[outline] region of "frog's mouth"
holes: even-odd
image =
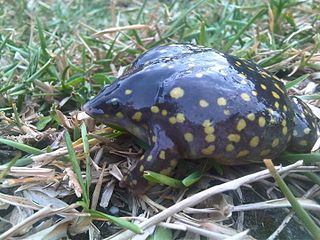
[[[88,102],[83,106],[83,110],[90,116],[94,118],[100,116],[102,116],[104,114],[103,110],[98,108],[92,107],[92,105],[89,100],[89,102]]]
[[[107,125],[116,130],[121,131],[126,131],[126,129],[117,124],[112,123],[112,118],[109,117],[111,116],[106,116],[106,114],[104,114],[104,111],[100,109],[92,107],[93,106],[89,103],[91,102],[87,102],[82,108],[83,111],[90,116],[95,119],[99,122],[107,124]]]

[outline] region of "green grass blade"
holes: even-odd
[[[188,187],[192,185],[200,180],[202,176],[202,172],[200,171],[196,171],[192,173],[182,180],[183,185],[186,187]]]
[[[46,69],[49,65],[51,63],[51,59],[49,59],[42,67],[27,79],[26,82],[32,81],[33,80],[39,76],[45,69],[46,71]]]
[[[5,47],[8,40],[10,36],[10,35],[11,34],[7,35],[3,42],[1,43],[0,48],[0,58],[2,56],[1,53],[4,47]]]
[[[171,229],[166,228],[157,226],[155,230],[154,234],[153,234],[147,239],[150,240],[165,240],[163,239],[167,240],[174,239],[173,236],[173,230]]]
[[[262,9],[254,16],[253,16],[243,28],[239,30],[233,38],[227,42],[223,49],[223,50],[227,52],[240,37],[251,25],[267,11],[266,9]]]
[[[301,221],[304,223],[304,227],[308,229],[315,239],[320,239],[320,229],[315,223],[309,215],[299,203],[293,194],[279,174],[274,167],[271,160],[265,160],[265,163],[271,174],[274,178],[281,191],[285,196],[291,204],[292,208]]]
[[[319,100],[320,98],[320,94],[315,94],[311,95],[307,95],[297,96],[299,98],[303,100]]]
[[[19,117],[18,111],[16,105],[16,103],[12,103],[12,107],[14,115],[15,122],[16,124],[19,128],[21,130],[22,125],[21,121]]]
[[[70,134],[66,131],[64,135],[69,156],[69,158],[71,162],[73,170],[75,173],[77,177],[77,179],[82,189],[82,194],[84,203],[86,204],[85,208],[87,209],[85,210],[89,209],[89,197],[87,193],[84,181],[82,177],[81,170],[78,161],[76,157],[76,154],[73,148],[71,139]]]
[[[147,1],[148,0],[144,0],[142,5],[139,10],[139,11],[135,20],[136,23],[139,23],[140,21],[141,16],[146,5]]]
[[[190,13],[192,11],[202,4],[208,0],[199,0],[188,9],[184,11],[183,12],[175,21],[172,25],[167,33],[166,33],[164,38],[171,36],[171,35],[184,24],[182,24],[183,22]]]
[[[21,158],[16,161],[14,165],[14,166],[21,167],[31,164],[33,161],[31,157],[23,157],[25,158]]]
[[[86,161],[86,183],[85,181],[87,195],[89,196],[89,190],[91,183],[91,177],[90,164],[91,162],[89,145],[87,133],[86,125],[83,123],[80,128],[81,128],[81,133],[83,145],[84,153]],[[89,201],[91,200],[89,199],[88,199]],[[87,203],[90,204],[90,202]]]
[[[144,175],[143,176],[145,179],[151,182],[156,183],[162,184],[173,187],[177,188],[181,187],[185,187],[184,186],[181,182],[181,181],[155,172],[149,171],[145,171]]]
[[[22,151],[30,154],[34,154],[36,155],[44,153],[44,151],[38,149],[27,145],[25,144],[16,142],[11,140],[5,139],[0,137],[0,143],[3,144],[7,145],[14,148],[18,149]]]
[[[320,161],[320,153],[296,153],[284,152],[276,159],[279,159],[281,161],[288,161],[292,163],[297,161],[299,160],[303,160],[305,164],[319,163]]]
[[[289,89],[302,82],[310,76],[310,74],[305,74],[301,76],[292,81],[288,82],[285,86],[286,89]]]
[[[136,225],[126,220],[116,217],[109,215],[95,210],[91,210],[91,209],[87,212],[89,212],[92,218],[99,218],[107,220],[119,226],[129,230],[137,234],[139,234],[143,233],[142,229],[141,229]]]
[[[42,53],[46,61],[49,59],[49,54],[47,52],[47,45],[44,33],[42,24],[38,17],[36,17],[36,22],[38,30],[38,33],[40,41],[40,45]]]
[[[14,166],[19,158],[21,157],[21,152],[18,152],[18,153],[13,159],[8,162],[9,163],[5,165],[6,168],[2,171],[0,173],[0,180],[4,179],[4,177],[6,177],[12,166]]]
[[[203,22],[201,22],[200,28],[199,43],[200,45],[205,46],[206,44],[206,30],[205,23]]]
[[[319,176],[315,173],[309,172],[304,173],[305,177],[306,176],[312,181],[316,184],[320,186],[320,176]]]

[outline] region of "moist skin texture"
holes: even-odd
[[[149,143],[150,147],[130,171],[125,180],[135,194],[144,193],[149,183],[143,178],[143,172],[147,170],[159,172],[163,174],[170,175],[180,159],[198,159],[205,158],[226,165],[240,165],[260,161],[264,158],[275,158],[287,148],[296,152],[309,152],[316,141],[317,135],[317,123],[316,118],[306,104],[296,98],[289,98],[281,81],[254,63],[208,48],[199,47],[188,44],[174,44],[154,48],[141,55],[123,75],[110,85],[106,86],[99,94],[84,106],[85,111],[99,121],[109,124],[120,126],[145,142]]]

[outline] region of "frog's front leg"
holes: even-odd
[[[143,194],[147,190],[150,185],[147,180],[144,179],[143,175],[144,171],[151,171],[158,172],[165,175],[169,175],[176,166],[178,158],[178,153],[175,145],[171,138],[167,134],[160,126],[155,126],[150,137],[152,143],[150,149],[147,150],[141,158],[132,169],[129,173],[125,180],[134,194]]]

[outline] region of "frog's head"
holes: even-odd
[[[109,125],[113,127],[119,127],[124,129],[131,133],[143,141],[148,142],[147,134],[148,136],[150,118],[152,114],[150,109],[153,105],[158,91],[158,83],[155,81],[150,81],[150,74],[152,73],[141,71],[137,71],[131,72],[125,74],[111,84],[104,87],[98,95],[84,105],[83,108],[86,113],[98,121]]]
[[[120,126],[127,123],[128,120],[124,113],[125,103],[119,96],[117,93],[117,89],[119,88],[120,84],[117,82],[113,83],[113,84],[105,86],[98,95],[84,105],[83,108],[86,113],[97,120],[97,121],[109,124]]]

